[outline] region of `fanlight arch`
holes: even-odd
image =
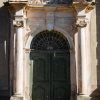
[[[67,39],[64,35],[57,31],[51,30],[53,31],[44,30],[46,31],[43,31],[39,33],[33,38],[31,43],[30,48],[34,50],[68,50],[69,52],[70,47]]]

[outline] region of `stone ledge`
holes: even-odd
[[[88,95],[78,95],[77,98],[77,100],[100,100],[100,97],[99,96],[95,97],[91,97]]]
[[[88,95],[78,95],[77,98],[77,100],[92,100],[90,96]]]
[[[11,96],[10,100],[23,100],[23,97],[21,96],[13,95],[15,96]]]

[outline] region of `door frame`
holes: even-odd
[[[67,39],[69,43],[70,49],[69,47],[70,59],[70,73],[71,87],[71,93],[70,100],[75,100],[75,99],[77,92],[76,76],[76,69],[75,54],[75,50],[74,43],[72,38],[67,32],[62,30],[63,29],[58,29],[60,30],[56,29],[57,30],[59,30],[57,31],[63,34]],[[31,100],[30,97],[29,88],[29,84],[28,79],[29,81],[29,75],[30,61],[29,55],[31,54],[29,54],[31,51],[30,46],[33,38],[35,37],[35,34],[37,34],[42,31],[44,30],[39,30],[39,31],[32,35],[32,34],[28,37],[25,47],[25,63],[26,61],[25,65],[25,69],[24,70],[26,74],[26,76],[25,74],[26,78],[24,78],[24,82],[26,82],[25,86],[24,84],[24,90],[26,86],[27,88],[27,97],[25,98],[29,98],[27,99]]]

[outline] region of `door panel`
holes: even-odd
[[[36,100],[45,100],[45,91],[46,91],[44,87],[43,89],[43,85],[42,87],[37,87],[33,88],[33,93],[34,91],[33,95],[33,99]]]
[[[32,91],[32,100],[50,100],[49,97],[50,99],[49,94],[49,90],[50,92],[49,88],[49,84],[47,83],[42,83],[36,82],[38,83],[34,83]],[[34,87],[34,85],[35,85],[35,86]]]
[[[69,62],[70,64],[69,59],[69,54],[66,52],[55,52],[52,57],[52,86],[53,100],[70,100],[70,74],[69,65],[70,65]]]
[[[61,88],[57,87],[55,88],[54,89],[54,100],[66,100],[66,89],[63,87],[59,87]]]
[[[44,58],[39,58],[34,60],[35,64],[34,62],[34,67],[33,71],[34,71],[33,79],[36,79],[33,81],[44,81],[45,79],[45,72],[46,62]],[[36,67],[35,68],[35,66],[36,66]]]
[[[50,63],[49,65],[50,58],[48,53],[44,52],[31,52],[31,58],[33,61],[33,78],[32,93],[32,100],[48,100],[46,99],[51,100],[49,99],[50,97],[49,98],[50,93],[50,77],[49,73],[50,75],[49,69],[50,71]]]
[[[54,57],[52,63],[53,63],[52,67],[53,71],[52,69],[53,77],[53,81],[66,81],[66,62],[64,58],[56,57]]]
[[[33,60],[33,78],[32,95],[32,100],[70,100],[70,75],[69,62],[70,64],[69,59],[69,54],[66,52],[44,52],[40,51],[42,52],[33,52],[32,51],[31,56]]]

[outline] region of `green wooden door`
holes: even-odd
[[[70,100],[70,73],[69,62],[70,64],[69,57],[69,53],[60,51],[41,51],[35,52],[35,51],[31,53],[31,57],[33,60],[33,76],[32,93],[32,100]]]

